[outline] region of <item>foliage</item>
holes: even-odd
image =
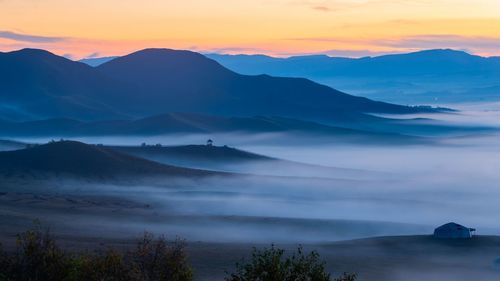
[[[177,239],[173,244],[169,245],[164,237],[162,236],[155,240],[153,235],[149,233],[145,233],[142,239],[138,242],[136,251],[131,254],[135,265],[139,280],[149,281],[158,280],[168,280],[173,281],[192,280],[192,271],[187,261],[187,256],[184,250],[185,246],[185,242],[181,240]]]
[[[79,253],[69,254],[57,246],[56,242],[48,231],[43,231],[37,223],[34,228],[17,236],[17,252],[10,254],[0,251],[0,281],[191,281],[193,277],[191,268],[187,261],[184,241],[178,239],[170,243],[163,237],[155,238],[152,234],[146,233],[137,243],[136,249],[129,251],[120,251],[109,249],[105,251],[90,253]]]
[[[137,243],[135,249],[127,251],[119,251],[112,249],[98,252],[68,253],[59,248],[55,240],[46,229],[44,232],[38,223],[34,228],[18,235],[17,240],[17,250],[10,254],[3,252],[0,244],[0,281],[189,281],[193,280],[193,274],[186,254],[184,241],[177,239],[170,243],[162,236],[155,238],[151,233],[146,233]],[[249,262],[237,263],[235,273],[228,274],[225,281],[355,281],[356,275],[345,274],[334,280],[325,268],[325,263],[320,260],[319,254],[315,251],[305,254],[302,246],[290,255],[285,255],[285,251],[272,245],[271,248],[260,250],[254,249]]]
[[[289,256],[285,256],[285,251],[272,245],[271,248],[267,248],[262,250],[254,249],[252,253],[250,261],[244,261],[236,264],[236,271],[228,275],[225,279],[227,281],[331,281],[333,277],[325,270],[325,263],[320,261],[320,257],[318,253],[313,251],[306,255],[302,247],[299,247],[296,252]],[[356,279],[355,275],[343,273],[345,274],[333,281],[353,281]]]
[[[10,262],[10,275],[8,279],[17,280],[63,280],[68,273],[68,259],[64,252],[57,246],[55,240],[50,235],[48,230],[42,231],[40,224],[35,224],[34,228],[18,235],[17,240],[17,253]]]

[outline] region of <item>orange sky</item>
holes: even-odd
[[[359,56],[410,51],[433,48],[455,48],[487,56],[500,54],[500,0],[266,0],[185,0],[181,1],[165,0],[0,0],[0,50],[6,51],[27,47],[42,48],[77,58],[92,56],[121,55],[147,47],[162,47],[188,49],[204,52],[245,53],[262,53],[280,56],[299,54],[322,53],[333,55]]]

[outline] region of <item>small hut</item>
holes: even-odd
[[[213,145],[213,141],[210,139],[208,139],[206,143],[207,146],[212,146]]]
[[[444,239],[471,239],[475,230],[474,228],[469,228],[459,224],[452,222],[450,222],[439,227],[434,230],[434,237]]]

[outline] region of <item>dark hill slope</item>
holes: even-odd
[[[226,163],[237,162],[279,160],[274,158],[249,152],[226,146],[188,145],[184,145],[180,146],[116,146],[110,147],[114,150],[123,152],[128,154],[137,155],[145,158],[156,157],[161,159],[163,157],[174,159],[182,159],[194,161],[226,162]]]
[[[6,174],[16,174],[30,172],[45,172],[86,177],[97,177],[134,176],[148,175],[167,176],[189,177],[208,176],[216,173],[199,170],[182,168],[162,164],[114,151],[112,149],[71,141],[60,141],[20,150],[4,152],[0,152],[0,171]]]
[[[414,108],[373,101],[365,98],[355,97],[305,79],[272,77],[267,75],[251,76],[241,75],[227,69],[214,61],[194,52],[165,49],[146,49],[113,60],[97,67],[100,72],[117,80],[135,84],[141,89],[141,95],[127,96],[123,98],[137,101],[132,106],[134,111],[140,111],[142,107],[158,112],[175,111],[195,112],[209,114],[240,115],[269,115],[308,119],[358,120],[366,118],[363,113],[370,112],[399,113],[412,113],[423,109]]]
[[[0,139],[0,151],[4,151],[21,149],[26,147],[26,144],[22,142],[4,139]]]
[[[43,50],[33,49],[25,49],[6,53],[0,53],[0,97],[2,101],[0,108],[0,116],[8,117],[14,120],[25,119],[37,119],[49,117],[74,117],[79,116],[91,119],[99,119],[104,117],[121,116],[115,106],[111,106],[110,101],[120,102],[118,98],[121,92],[130,90],[109,78],[104,76],[88,65],[72,61]]]
[[[373,112],[380,113],[412,113],[420,111],[432,111],[427,108],[415,108],[373,101],[368,99],[349,95],[306,79],[294,78],[281,78],[264,75],[254,76],[240,75],[225,68],[218,63],[198,53],[165,49],[146,49],[110,61],[95,68],[79,62],[75,62],[42,50],[26,49],[0,54],[0,100],[0,118],[15,120],[33,120],[51,118],[67,118],[86,120],[135,119],[167,112],[190,112],[204,114],[239,116],[253,116],[257,115],[289,117],[310,120],[346,122],[357,122],[381,119],[364,114]]]
[[[164,146],[149,145],[145,146],[112,146],[111,149],[135,156],[170,165],[207,170],[227,171],[225,172],[271,176],[325,178],[362,180],[360,179],[373,179],[382,175],[371,171],[349,169],[308,164],[276,158],[250,152],[227,146],[188,145],[172,146]]]
[[[122,135],[126,136],[137,135],[156,135],[176,133],[218,133],[225,132],[240,133],[291,132],[338,137],[343,136],[368,136],[372,138],[404,138],[405,136],[397,134],[387,134],[325,125],[318,123],[288,118],[259,116],[251,117],[227,117],[204,115],[188,113],[170,113],[133,120],[117,120],[88,122],[61,118],[35,121],[17,122],[0,121],[0,136],[8,137],[17,136],[58,136],[62,137],[106,135]]]

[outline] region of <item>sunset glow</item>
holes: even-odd
[[[359,56],[406,52],[424,49],[441,48],[463,49],[469,52],[486,56],[500,55],[500,0],[490,0],[302,0],[221,0],[217,1],[195,0],[176,1],[170,0],[100,0],[75,1],[63,0],[0,0],[0,51],[8,51],[27,47],[47,49],[59,54],[77,58],[96,56],[120,55],[148,47],[162,47],[193,50],[203,52],[238,53],[262,53],[279,56],[320,53],[343,56]]]

